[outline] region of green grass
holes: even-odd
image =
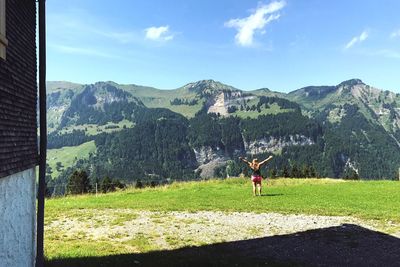
[[[196,105],[189,106],[191,105],[171,105],[170,103],[176,96],[172,97],[158,98],[153,99],[151,98],[143,98],[142,100],[145,105],[150,108],[166,108],[172,111],[180,114],[188,118],[190,118],[194,117],[197,112],[201,109],[203,105],[203,101],[199,101]],[[194,97],[188,97],[189,100],[194,99]]]
[[[275,103],[271,104],[270,103],[270,108],[266,109],[262,105],[261,112],[255,111],[247,111],[245,110],[241,111],[240,109],[232,114],[232,115],[236,115],[241,118],[256,118],[261,115],[275,115],[280,113],[293,111],[293,109],[281,109],[281,108],[278,104]],[[251,103],[247,105],[252,105]],[[255,103],[256,104],[259,102]]]
[[[124,242],[124,244],[132,246],[139,251],[143,252],[147,252],[155,249],[149,241],[148,237],[147,239],[143,234],[138,234],[136,237],[128,241]]]
[[[127,221],[137,218],[138,215],[137,214],[125,213],[119,212],[115,213],[114,211],[113,215],[115,215],[115,217],[110,223],[110,225],[118,225],[120,226]]]
[[[129,85],[121,85],[121,87],[131,93],[136,97],[140,98],[144,105],[150,108],[167,108],[174,112],[181,114],[186,117],[190,118],[194,116],[201,108],[204,102],[201,100],[195,105],[190,106],[188,105],[171,105],[169,102],[176,98],[181,98],[190,100],[195,99],[196,93],[183,88],[168,90],[161,90],[149,87],[133,87]]]
[[[201,109],[203,105],[203,101],[199,101],[198,104],[190,106],[191,105],[172,105],[169,103],[165,105],[165,108],[167,108],[174,112],[181,114],[186,117],[189,118],[190,118],[194,117],[197,112]]]
[[[90,153],[96,153],[96,147],[94,141],[90,141],[74,147],[65,147],[58,149],[49,149],[47,152],[47,161],[49,165],[52,169],[52,175],[51,173],[53,179],[58,177],[59,173],[56,167],[57,162],[61,162],[64,167],[64,169],[68,167],[73,166],[77,160],[82,159],[88,158]]]
[[[74,130],[79,130],[84,131],[86,135],[90,136],[97,135],[101,133],[110,133],[123,130],[124,126],[126,128],[132,128],[134,127],[134,123],[130,121],[126,120],[123,120],[117,123],[108,122],[107,124],[103,125],[89,124],[77,125],[65,127],[61,130],[58,132],[61,134],[71,133]],[[115,128],[107,129],[108,126],[114,126],[119,128]]]
[[[203,210],[210,210],[230,212],[277,212],[285,214],[308,214],[352,216],[361,219],[373,220],[375,224],[391,224],[394,231],[398,231],[400,222],[400,182],[390,181],[346,181],[330,179],[277,179],[264,183],[264,197],[253,197],[251,193],[251,185],[249,179],[237,178],[196,182],[177,183],[170,185],[156,188],[132,189],[108,194],[73,196],[46,200],[46,226],[58,221],[67,223],[73,221],[84,223],[83,230],[89,227],[99,228],[107,224],[110,230],[121,226],[138,217],[135,211],[144,210],[157,211],[162,213],[149,218],[154,222],[166,223],[165,211],[186,211],[193,212]],[[90,257],[96,257],[136,253],[143,253],[161,249],[155,241],[160,235],[156,232],[151,236],[139,233],[129,240],[122,240],[123,236],[117,233],[106,239],[90,239],[83,231],[71,234],[69,228],[61,229],[54,227],[47,230],[45,236],[45,253],[49,264],[60,260]],[[185,240],[178,236],[171,233],[163,237],[170,247],[175,248],[183,246],[199,245],[196,240]],[[110,218],[97,217],[101,211]],[[93,218],[104,218],[94,222]],[[189,220],[183,224],[189,224],[194,222]],[[250,232],[257,229],[249,229]]]
[[[125,191],[101,195],[97,198],[92,195],[76,196],[54,199],[49,199],[46,203],[47,214],[69,212],[74,209],[101,209],[124,208],[139,210],[164,211],[187,211],[210,210],[226,211],[269,212],[354,216],[363,219],[372,219],[380,221],[392,221],[400,223],[400,183],[392,181],[345,181],[330,179],[283,179],[271,180],[264,188],[264,197],[251,197],[251,185],[248,179],[232,178],[224,180],[214,180],[199,182],[178,183],[157,188],[135,189],[129,189]]]
[[[167,97],[163,98],[149,99],[144,98],[142,100],[145,105],[150,108],[166,108],[172,111],[180,114],[188,118],[190,118],[194,117],[197,112],[202,108],[203,104],[204,101],[200,100],[196,105],[171,105],[170,102],[177,96],[169,98]],[[189,100],[194,99],[194,97],[188,97]],[[182,95],[178,95],[179,98]]]

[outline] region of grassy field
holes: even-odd
[[[295,213],[329,215],[355,216],[363,219],[392,220],[400,223],[400,183],[391,181],[346,181],[330,179],[278,179],[269,181],[264,193],[276,197],[265,197],[257,198],[251,197],[251,188],[248,180],[239,178],[233,178],[224,180],[214,180],[199,182],[176,183],[171,185],[157,188],[134,189],[98,196],[88,195],[47,200],[46,208],[49,214],[55,214],[73,209],[96,209],[125,208],[141,210],[169,211],[174,210],[196,211],[201,210],[268,212]]]
[[[56,228],[47,231],[45,243],[46,256],[49,261],[69,258],[90,256],[94,257],[137,252],[145,252],[158,250],[143,233],[139,233],[133,238],[126,240],[116,234],[113,238],[123,240],[119,243],[100,238],[95,242],[88,241],[84,227],[101,228],[103,224],[110,224],[112,229],[120,227],[131,220],[137,218],[138,212],[145,211],[159,212],[161,214],[152,219],[161,222],[166,220],[165,214],[171,211],[184,211],[188,212],[207,211],[238,212],[276,212],[284,214],[305,214],[350,216],[363,220],[373,221],[384,229],[384,225],[390,224],[392,228],[386,228],[387,232],[400,230],[400,182],[390,181],[347,181],[328,179],[277,179],[267,181],[263,197],[253,197],[251,193],[251,185],[248,179],[236,178],[230,179],[180,183],[155,188],[135,189],[131,188],[123,191],[96,196],[92,195],[74,196],[46,200],[46,215],[45,222],[46,226],[53,224],[66,224],[68,229],[64,232]],[[82,226],[82,230],[71,235],[72,223],[81,223],[87,221],[86,226]],[[173,244],[177,242],[185,242],[178,237],[171,236],[165,239]],[[198,245],[193,241],[184,245]]]
[[[65,127],[61,130],[58,132],[61,134],[65,134],[70,133],[74,130],[79,130],[84,131],[86,135],[91,136],[103,133],[110,133],[123,130],[125,128],[132,128],[134,127],[134,123],[125,119],[117,123],[110,122],[106,122],[108,123],[104,125],[89,124],[77,125]]]
[[[191,100],[195,99],[196,93],[183,88],[166,90],[161,90],[149,87],[132,87],[129,85],[122,85],[122,89],[123,88],[137,97],[144,103],[144,105],[150,108],[167,108],[173,111],[181,114],[186,117],[191,118],[200,110],[203,104],[203,100],[199,100],[198,104],[190,106],[188,105],[171,105],[170,102],[176,98]]]
[[[57,162],[61,162],[63,169],[72,166],[77,160],[82,159],[88,158],[90,153],[96,153],[96,147],[94,141],[89,141],[78,146],[72,147],[65,147],[58,149],[49,149],[47,152],[47,161],[52,170],[52,178],[58,177],[59,173],[56,167]]]
[[[237,115],[238,117],[245,118],[253,118],[251,119],[257,118],[261,115],[275,115],[280,113],[293,111],[293,109],[281,109],[281,107],[275,103],[271,104],[270,103],[270,108],[266,109],[263,107],[261,110],[261,112],[255,111],[244,111],[246,110],[241,111],[240,109],[234,113],[233,114],[233,115]],[[258,99],[256,103],[255,101],[254,104],[256,104],[258,103]],[[250,103],[249,106],[250,106],[254,103]]]

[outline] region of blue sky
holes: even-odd
[[[310,85],[334,85],[351,78],[358,78],[375,87],[400,92],[400,1],[396,0],[325,0],[289,0],[281,1],[225,0],[150,0],[146,1],[132,0],[71,0],[65,1],[47,0],[47,10],[48,80],[64,80],[82,83],[111,80],[120,83],[130,83],[152,86],[163,89],[177,88],[187,83],[203,79],[214,79],[241,89],[249,90],[265,87],[278,91],[286,92]]]

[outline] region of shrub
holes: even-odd
[[[89,178],[86,172],[82,170],[77,172],[77,170],[73,172],[73,174],[69,177],[68,181],[67,190],[68,194],[81,194],[89,192],[91,188]]]

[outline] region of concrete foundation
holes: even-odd
[[[33,267],[35,263],[36,249],[36,180],[35,167],[0,179],[0,267]]]

